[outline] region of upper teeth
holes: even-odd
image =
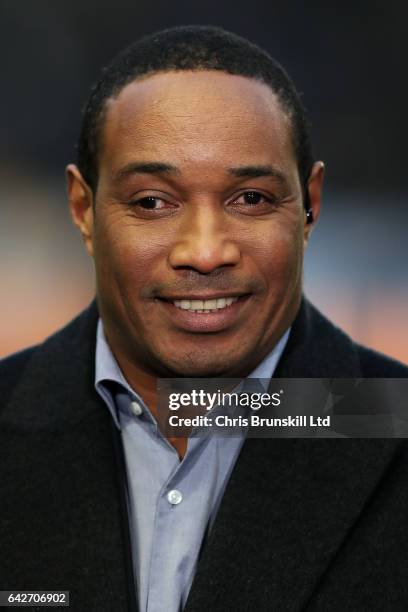
[[[220,309],[224,308],[231,305],[234,302],[238,300],[238,297],[228,297],[226,298],[222,298],[206,300],[178,300],[174,301],[174,305],[179,308],[196,312],[202,312]]]

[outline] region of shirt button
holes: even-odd
[[[170,504],[175,505],[179,504],[182,500],[183,498],[181,492],[177,490],[171,490],[167,495],[167,499]]]
[[[142,413],[142,408],[138,402],[134,401],[132,401],[130,405],[131,412],[132,412],[134,416],[140,416]]]

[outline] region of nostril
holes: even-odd
[[[231,263],[232,264],[223,264],[215,268],[208,271],[204,271],[192,265],[181,265],[173,266],[173,268],[179,271],[183,271],[192,272],[197,275],[206,277],[211,276],[218,276],[224,273],[224,269],[233,267],[236,265]]]

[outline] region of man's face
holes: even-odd
[[[305,222],[300,181],[292,143],[290,122],[270,88],[252,79],[209,71],[181,71],[156,74],[134,82],[123,89],[117,98],[108,102],[100,143],[99,176],[94,208],[90,205],[80,219],[88,248],[95,260],[98,302],[108,339],[116,355],[137,363],[146,371],[157,375],[200,376],[238,376],[248,374],[274,346],[295,316],[301,296],[303,253],[309,229]]]

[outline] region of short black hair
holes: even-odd
[[[314,161],[311,146],[309,125],[306,113],[294,84],[282,66],[264,50],[242,37],[218,27],[208,26],[181,26],[163,30],[144,37],[132,44],[117,55],[102,71],[101,77],[92,88],[83,115],[82,124],[77,149],[77,165],[84,178],[95,194],[98,180],[98,148],[106,101],[117,96],[126,85],[140,77],[160,72],[187,70],[217,70],[230,74],[252,78],[269,85],[277,96],[284,111],[291,119],[293,144],[304,196],[307,195],[306,184]]]

